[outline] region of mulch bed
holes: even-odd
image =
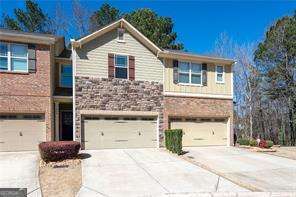
[[[39,172],[39,179],[41,188],[42,196],[47,197],[75,197],[81,186],[82,178],[81,159],[69,159],[65,160],[56,162],[49,162],[47,163],[40,159]]]
[[[247,149],[254,152],[276,152],[276,149],[272,147],[273,148],[263,148],[248,146],[244,145],[240,145],[237,147]]]

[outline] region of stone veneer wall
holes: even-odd
[[[160,144],[163,139],[163,85],[157,82],[141,81],[134,81],[122,79],[116,79],[98,78],[75,76],[75,93],[76,123],[76,140],[80,141],[81,133],[81,117],[80,110],[99,110],[122,111],[152,111],[159,112],[159,130]]]
[[[233,143],[233,99],[222,99],[206,98],[188,97],[164,96],[164,114],[163,121],[164,129],[169,129],[169,118],[172,117],[198,117],[203,118],[210,117],[214,118],[215,117],[221,117],[230,118],[230,143]]]

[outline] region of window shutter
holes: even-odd
[[[114,68],[115,70],[114,65],[114,54],[109,53],[108,56],[108,78],[114,78]]]
[[[203,86],[207,86],[207,65],[208,64],[204,63],[202,65],[202,84]]]
[[[28,47],[28,69],[30,73],[35,73],[36,71],[36,46],[33,44],[29,44]]]
[[[135,57],[133,56],[129,56],[129,69],[128,67],[129,71],[129,80],[135,80]]]
[[[178,82],[178,60],[173,60],[173,83],[177,84]]]

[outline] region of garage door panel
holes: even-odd
[[[102,119],[89,120],[85,120],[84,123],[85,149],[92,149],[115,148],[129,148],[152,147],[156,147],[157,142],[156,137],[156,126],[157,124],[155,120],[127,120],[123,119],[113,120],[101,118]]]
[[[171,124],[171,128],[174,129],[182,129],[184,134],[183,135],[183,141],[182,139],[183,146],[199,146],[220,145],[226,145],[227,141],[227,124],[226,122],[210,121],[203,121],[199,122],[193,121],[172,121]]]
[[[44,119],[28,119],[17,118],[13,119],[1,119],[0,124],[0,151],[16,151],[33,150],[37,150],[39,143],[46,140],[46,131],[45,133],[46,128]]]

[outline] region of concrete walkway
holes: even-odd
[[[210,172],[181,159],[171,155],[169,153],[155,149],[115,149],[111,150],[84,151],[92,156],[82,161],[82,187],[78,195],[79,196],[143,196],[182,195],[192,195],[201,192],[244,192],[248,190],[238,186],[229,181]]]
[[[281,157],[261,153],[253,152],[246,150],[233,147],[192,147],[183,149],[190,152],[183,156],[191,159],[198,165],[210,169],[220,175],[229,179],[242,186],[246,186],[251,189],[257,191],[279,192],[280,191],[292,191],[296,192],[296,160],[293,160]]]
[[[28,197],[41,197],[41,193],[39,184],[38,173],[38,152],[0,152],[0,188],[27,188]]]

